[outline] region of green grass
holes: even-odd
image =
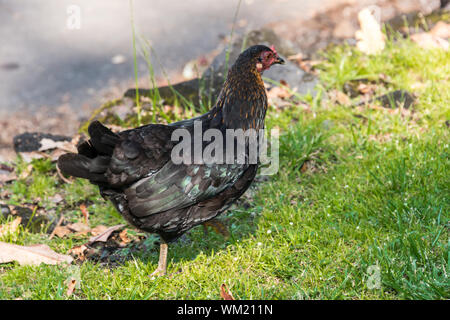
[[[367,57],[350,47],[339,47],[326,54],[326,62],[320,66],[321,94],[318,98],[302,97],[311,108],[307,112],[295,104],[281,112],[271,105],[267,121],[268,128],[278,126],[283,130],[280,142],[280,171],[267,181],[259,180],[223,218],[232,235],[227,239],[210,231],[206,236],[201,228],[195,228],[178,242],[170,245],[168,276],[154,279],[147,276],[157,267],[158,247],[153,236],[144,241],[149,249],[136,251],[124,250],[125,261],[117,266],[110,267],[91,261],[69,267],[44,266],[34,267],[11,264],[0,265],[0,299],[66,299],[67,279],[75,274],[81,280],[71,299],[220,299],[220,285],[225,282],[237,299],[450,299],[449,266],[450,153],[449,142],[450,99],[449,95],[450,53],[438,50],[422,50],[407,40],[394,43],[390,42],[380,55]],[[75,222],[82,219],[78,204],[87,203],[91,215],[91,225],[104,224],[111,225],[124,222],[111,205],[100,198],[96,189],[81,179],[68,186],[58,179],[50,162],[35,161],[31,175],[5,187],[13,193],[7,202],[11,204],[36,203]],[[398,112],[371,108],[343,106],[325,98],[330,90],[342,90],[346,82],[366,78],[377,84],[377,95],[396,89],[404,89],[417,94],[417,104],[411,109]],[[48,235],[21,228],[0,240],[18,244],[46,243],[57,252],[65,253],[74,246],[86,242],[87,238],[48,239]],[[66,199],[62,205],[52,205],[48,198],[58,192]],[[376,275],[371,272],[372,267],[379,271],[379,286],[373,286]],[[27,164],[17,161],[18,171],[24,170]]]

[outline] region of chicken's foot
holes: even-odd
[[[160,249],[160,255],[157,269],[149,276],[162,276],[166,275],[167,267],[168,244],[165,241],[161,240]]]

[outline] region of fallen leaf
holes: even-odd
[[[84,253],[88,248],[86,245],[82,244],[83,245],[76,246],[69,250],[69,254],[71,254],[77,257],[79,260],[84,261],[85,257]]]
[[[425,49],[428,49],[441,48],[445,50],[449,50],[449,43],[448,41],[444,39],[429,33],[424,32],[420,33],[414,34],[410,36],[411,40],[415,42],[421,47]]]
[[[75,223],[67,225],[67,229],[68,228],[74,232],[81,233],[87,233],[91,230],[89,226],[83,223],[79,222]]]
[[[130,242],[131,241],[128,237],[127,229],[124,229],[123,231],[119,233],[119,236],[123,243],[126,244]]]
[[[66,292],[67,297],[70,297],[73,293],[77,284],[77,280],[72,278],[73,279],[70,279],[68,286],[68,288]]]
[[[99,225],[97,226],[90,230],[92,231],[91,232],[92,236],[96,236],[101,234],[105,232],[105,231],[109,228],[103,225]]]
[[[52,233],[60,238],[62,238],[69,234],[73,233],[73,231],[66,226],[58,226],[57,228],[56,226]]]
[[[97,242],[106,242],[112,233],[113,232],[124,227],[125,226],[124,224],[120,224],[120,225],[113,226],[109,228],[102,233],[96,236],[91,237],[89,240],[88,244],[91,244]]]
[[[231,292],[227,287],[226,284],[222,284],[220,288],[220,296],[225,300],[235,300]]]
[[[89,213],[87,209],[85,204],[81,204],[80,207],[80,209],[82,213],[85,220],[85,224],[88,225],[89,225]]]
[[[227,227],[224,223],[217,219],[213,219],[203,223],[204,227],[211,227],[216,233],[220,234],[226,238],[228,238],[230,235]]]
[[[41,159],[48,158],[49,156],[42,152],[34,151],[30,152],[19,152],[19,154],[26,163],[30,163],[32,160],[37,159]]]
[[[62,214],[58,221],[55,227],[51,233],[49,237],[49,239],[52,239],[55,235],[57,231],[57,228],[60,227],[64,219],[64,217]]]
[[[26,169],[21,172],[19,176],[20,179],[26,179],[31,173],[33,169],[33,165],[29,164],[30,165],[27,165]]]
[[[358,18],[360,26],[360,30],[356,31],[355,38],[358,40],[357,44],[357,48],[361,51],[367,54],[374,54],[378,53],[384,49],[385,45],[384,35],[382,34],[380,25],[379,24],[372,13],[369,8],[365,8],[358,13]]]
[[[11,262],[16,261],[21,265],[40,265],[41,263],[54,265],[61,263],[70,263],[74,260],[71,256],[55,253],[49,246],[42,244],[35,245],[29,246],[21,246],[4,242],[0,242],[0,263],[7,263]]]
[[[16,231],[22,220],[22,218],[21,217],[17,217],[17,218],[10,222],[2,225],[0,225],[0,237],[4,236],[5,235],[13,233]]]
[[[267,93],[267,95],[269,99],[276,98],[286,99],[292,96],[292,95],[287,88],[283,87],[272,87]]]
[[[439,37],[445,39],[450,38],[450,24],[446,23],[442,21],[438,21],[435,26],[428,32],[437,37]]]
[[[351,102],[351,100],[348,95],[347,96],[344,92],[336,90],[331,90],[329,94],[332,101],[336,102],[341,105],[349,105]]]
[[[56,165],[57,173],[61,180],[62,180],[66,183],[71,184],[73,183],[73,181],[66,178],[65,178],[60,169],[57,163]]]
[[[372,94],[374,93],[376,89],[376,85],[371,84],[359,83],[357,89],[361,94]]]
[[[16,180],[17,178],[16,174],[13,172],[8,171],[0,169],[0,183],[4,183]]]
[[[51,139],[45,138],[44,138],[40,140],[41,147],[37,150],[40,151],[44,151],[54,149],[60,149],[64,150],[68,152],[76,153],[77,151],[76,147],[70,142],[68,141],[55,141]]]
[[[5,164],[0,163],[0,170],[6,171],[9,172],[13,172],[14,170],[14,168],[9,166]]]
[[[60,194],[56,194],[53,196],[48,198],[48,200],[55,204],[57,204],[61,202],[62,200],[63,202],[63,198]]]
[[[55,149],[50,152],[49,156],[52,162],[56,162],[60,156],[67,153],[67,151],[60,149]]]
[[[305,161],[302,165],[300,169],[301,173],[305,173],[308,169],[309,165],[308,167],[308,161]]]

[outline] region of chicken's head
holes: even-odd
[[[281,58],[279,57],[277,52],[273,46],[270,48],[264,45],[254,45],[243,51],[239,56],[234,65],[234,69],[238,69],[241,73],[245,68],[246,70],[250,69],[261,73],[265,70],[269,69],[272,65],[277,64],[283,64],[286,62]]]
[[[272,65],[277,64],[283,64],[286,62],[281,58],[279,57],[277,52],[274,47],[275,46],[268,47],[262,46],[264,47],[259,54],[256,65],[258,72],[262,72],[265,70],[269,69]]]

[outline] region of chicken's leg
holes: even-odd
[[[152,276],[163,276],[166,274],[167,266],[168,245],[165,241],[161,239],[160,250],[160,255],[157,269],[150,275]]]

